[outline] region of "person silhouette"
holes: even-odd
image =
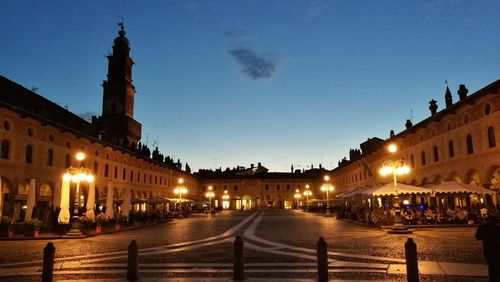
[[[483,253],[488,264],[488,273],[490,282],[496,282],[500,281],[500,227],[498,224],[498,219],[496,216],[490,215],[487,220],[487,223],[478,227],[477,231],[475,236],[477,240],[481,240],[483,245]]]

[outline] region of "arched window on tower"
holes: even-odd
[[[454,146],[454,144],[452,140],[450,140],[448,146],[449,152],[449,156],[450,158],[454,157],[455,153]]]
[[[468,134],[466,138],[467,148],[467,153],[469,154],[473,154],[474,151],[473,144],[472,136],[469,133],[469,136]]]
[[[493,127],[489,127],[488,130],[488,140],[489,148],[493,148],[496,147],[496,143],[495,132]]]
[[[32,145],[30,144],[28,144],[25,149],[25,162],[31,164],[33,162],[33,158]]]
[[[52,166],[53,164],[53,153],[52,149],[49,149],[47,152],[47,166]]]
[[[9,159],[9,153],[10,145],[8,140],[4,139],[1,143],[0,150],[0,158],[5,159]]]

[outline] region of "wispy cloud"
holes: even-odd
[[[463,2],[463,0],[425,0],[421,2],[420,2],[423,7],[428,9],[432,9],[437,8],[444,6],[451,6],[459,4]]]
[[[316,1],[312,1],[308,2],[305,17],[305,21],[310,21],[315,19],[325,13],[331,7],[331,3],[330,1],[320,0],[314,0]]]
[[[229,54],[233,56],[241,67],[241,71],[246,75],[254,80],[270,78],[274,74],[276,67],[274,62],[271,58],[267,58],[261,55],[259,55],[252,50],[243,48],[228,50]]]

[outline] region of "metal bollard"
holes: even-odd
[[[42,274],[42,282],[52,282],[53,280],[53,272],[54,262],[55,252],[55,248],[52,242],[49,242],[44,249],[43,263]]]
[[[414,242],[412,238],[408,238],[406,243],[405,244],[405,256],[406,260],[407,276],[407,281],[410,282],[419,282],[419,277],[418,262],[416,245]]]
[[[329,280],[328,276],[328,259],[327,248],[327,244],[323,237],[320,237],[317,243],[317,265],[318,281],[322,282],[327,281]]]
[[[138,279],[138,248],[137,244],[135,240],[132,240],[128,247],[128,255],[127,276],[127,280],[130,281],[137,281]]]
[[[234,255],[233,276],[233,280],[244,280],[244,268],[243,247],[243,242],[240,236],[236,236],[235,240],[233,244],[234,248]]]

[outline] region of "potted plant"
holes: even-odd
[[[97,225],[96,228],[96,234],[100,234],[102,231],[102,226],[107,224],[106,223],[109,221],[109,217],[105,214],[103,213],[99,213],[96,218]]]
[[[0,220],[0,237],[12,237],[13,235],[14,228],[12,222],[13,224],[14,219],[7,216],[3,216]]]
[[[90,233],[90,229],[91,229],[93,223],[93,219],[91,217],[83,216],[81,217],[80,218],[80,228],[83,234],[87,235]]]
[[[123,215],[118,215],[115,219],[115,230],[120,230],[122,225],[124,225],[126,222],[126,217],[122,216]]]
[[[24,236],[27,237],[38,237],[40,227],[42,222],[40,220],[36,219],[28,219],[30,220],[26,220],[23,224],[24,230]]]

